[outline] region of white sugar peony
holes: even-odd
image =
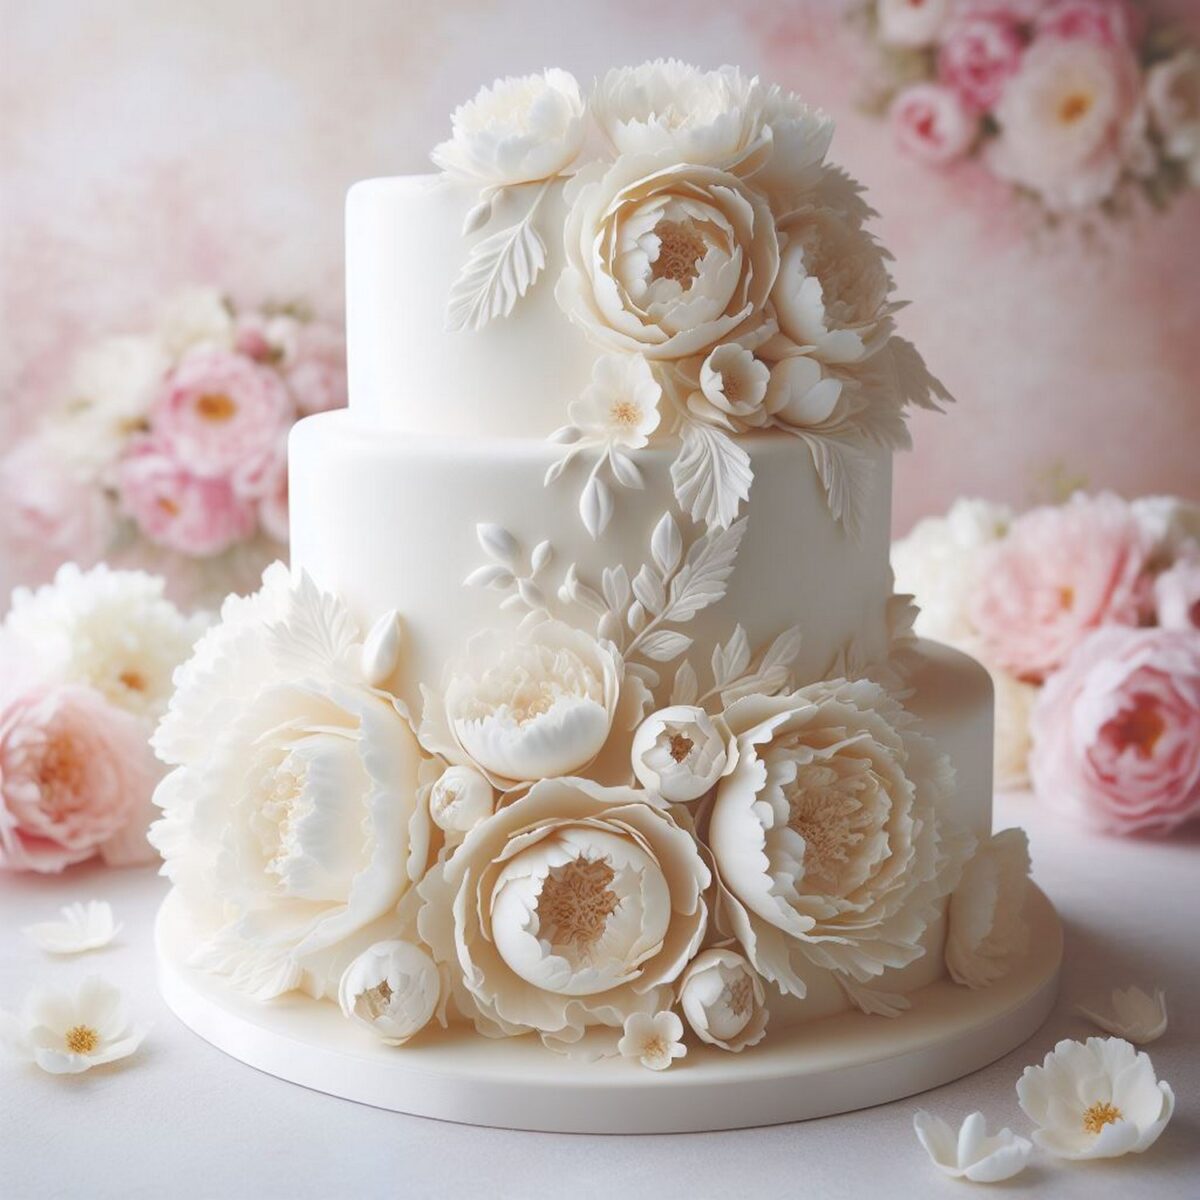
[[[679,1002],[691,1028],[703,1042],[736,1053],[757,1044],[765,1035],[768,1018],[762,979],[741,954],[725,949],[710,949],[700,953],[691,963],[681,979],[678,988]]]
[[[772,367],[765,403],[767,412],[778,424],[788,428],[814,430],[838,424],[844,409],[842,403],[845,393],[844,381],[828,374],[818,360],[804,356],[786,357]]]
[[[921,1109],[914,1116],[914,1129],[919,1140],[936,1167],[945,1175],[978,1183],[994,1183],[1012,1178],[1027,1166],[1033,1147],[1029,1140],[1015,1135],[1006,1127],[994,1135],[987,1135],[985,1118],[981,1112],[973,1112],[965,1119],[957,1132],[942,1119]]]
[[[769,196],[776,211],[790,212],[800,203],[828,203],[830,207],[859,210],[865,207],[860,202],[844,207],[833,203],[828,190],[831,186],[836,189],[846,177],[823,165],[834,131],[833,121],[821,110],[808,105],[795,94],[773,86],[767,90],[761,109],[761,120],[771,135],[771,153],[753,175],[754,187]]]
[[[1162,1036],[1166,1031],[1168,1023],[1165,995],[1161,989],[1156,989],[1152,995],[1132,984],[1129,988],[1112,990],[1108,1007],[1077,1005],[1078,1012],[1109,1034],[1137,1045],[1149,1044]]]
[[[232,347],[235,328],[231,307],[217,288],[198,286],[182,290],[171,298],[161,310],[158,326],[158,339],[172,358],[178,358],[194,347],[201,346]]]
[[[339,1004],[344,1015],[367,1029],[387,1045],[401,1045],[427,1026],[438,1010],[442,987],[439,970],[424,949],[404,940],[390,940],[373,944],[353,960],[343,973],[338,988]]]
[[[1062,1040],[1040,1065],[1027,1067],[1016,1085],[1020,1106],[1037,1127],[1032,1138],[1037,1145],[1057,1156],[1073,1160],[1109,1158],[1149,1150],[1172,1117],[1175,1101],[1173,1091],[1165,1081],[1157,1081],[1150,1057],[1121,1039],[1089,1038],[1086,1043]]]
[[[758,971],[788,994],[805,995],[804,962],[868,983],[889,968],[903,967],[924,955],[921,939],[937,912],[937,901],[953,888],[969,845],[965,835],[954,835],[937,813],[953,786],[953,768],[914,727],[914,720],[877,683],[863,680],[823,682],[777,697],[752,696],[735,702],[724,715],[736,743],[737,766],[718,786],[707,832],[721,887],[723,919]]]
[[[448,766],[430,787],[429,804],[431,818],[439,828],[452,833],[465,833],[493,812],[495,800],[495,794],[491,784],[481,772],[467,765]]]
[[[704,893],[711,879],[692,834],[680,827],[658,800],[626,787],[605,788],[587,779],[544,780],[470,831],[454,855],[431,870],[420,885],[419,931],[439,963],[449,966],[457,1006],[485,1036],[504,1036],[536,1031],[549,1046],[588,1056],[615,1052],[617,1035],[631,1013],[656,1014],[670,1003],[672,987],[700,945],[708,922]]]
[[[173,768],[155,793],[163,815],[150,832],[165,861],[163,870],[184,897],[203,935],[195,964],[228,976],[233,987],[266,1000],[298,987],[327,995],[338,983],[321,976],[326,954],[393,909],[429,861],[430,833],[427,811],[417,805],[421,753],[407,720],[391,696],[369,685],[362,675],[362,635],[338,599],[318,591],[305,575],[293,582],[281,563],[265,572],[262,590],[252,597],[227,599],[220,623],[207,633],[177,676],[178,690],[154,737],[155,750]]]
[[[698,799],[710,790],[725,772],[729,763],[729,734],[720,718],[712,718],[701,707],[676,705],[655,712],[644,720],[634,735],[632,751],[634,773],[642,786],[671,803],[687,803]]]
[[[689,395],[688,409],[703,421],[721,426],[733,432],[742,432],[765,425],[768,419],[764,403],[771,370],[741,345],[726,343],[713,349],[702,363],[699,374],[699,390]]]
[[[884,42],[899,46],[914,47],[925,47],[933,44],[950,16],[951,0],[877,0],[876,17],[880,37]]]
[[[73,903],[60,908],[60,920],[39,922],[22,929],[23,934],[42,950],[55,955],[72,955],[106,947],[123,927],[114,921],[112,908],[106,901],[92,900],[87,903]]]
[[[1146,79],[1146,97],[1153,124],[1161,139],[1164,152],[1169,158],[1183,163],[1192,186],[1200,188],[1200,50],[1190,48],[1150,67]]]
[[[675,1059],[686,1056],[687,1049],[681,1040],[684,1032],[683,1023],[675,1013],[665,1010],[654,1015],[638,1012],[630,1015],[624,1023],[623,1034],[618,1043],[618,1052],[625,1057],[635,1059],[645,1068],[657,1071],[668,1069]]]
[[[581,149],[585,132],[585,105],[577,81],[567,71],[551,69],[539,74],[499,79],[490,86],[482,87],[473,99],[457,107],[452,115],[452,138],[438,145],[430,154],[435,164],[446,173],[485,185],[504,186],[539,181],[558,175],[571,165]]]
[[[964,867],[961,878],[950,899],[945,954],[947,969],[955,982],[973,988],[987,987],[1008,973],[1014,961],[1028,950],[1030,932],[1027,913],[1030,861],[1027,837],[1022,830],[1014,828],[1001,831],[979,845]]]
[[[643,448],[660,424],[659,403],[663,391],[644,357],[634,354],[606,354],[598,357],[593,366],[591,382],[579,398],[571,402],[568,413],[571,422],[581,433],[586,442],[633,449]]]

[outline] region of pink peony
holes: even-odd
[[[208,479],[229,479],[235,472],[268,451],[294,418],[291,400],[277,371],[240,354],[208,346],[190,351],[170,375],[150,414],[152,431],[193,475]]]
[[[1091,40],[1107,46],[1133,46],[1140,39],[1143,28],[1142,16],[1125,0],[1053,0],[1038,13],[1034,28],[1037,34],[1069,39]]]
[[[897,142],[906,152],[928,163],[943,164],[962,156],[974,141],[978,128],[978,118],[967,109],[954,90],[938,84],[922,83],[905,88],[898,94],[891,107],[889,117]]]
[[[199,477],[180,465],[169,448],[152,437],[136,438],[125,458],[118,464],[117,484],[122,509],[149,539],[193,558],[214,556],[254,534],[257,525],[254,500],[237,495],[227,480]]]
[[[152,861],[154,854],[144,837],[150,814],[150,798],[160,773],[147,744],[146,730],[135,717],[112,706],[90,687],[67,684],[34,688],[0,704],[0,867],[52,873],[99,854],[112,866]]]
[[[293,355],[284,365],[284,375],[299,412],[305,415],[346,406],[347,400],[346,350],[344,336],[340,329],[332,325],[314,321],[300,326],[297,333]]]
[[[1154,587],[1154,598],[1157,621],[1162,628],[1174,630],[1200,631],[1200,554],[1183,558],[1157,577]]]
[[[234,481],[234,490],[238,496],[254,502],[256,506],[259,524],[271,538],[284,543],[288,542],[288,496],[287,437],[281,435],[271,453],[264,455],[253,469],[239,475]]]
[[[943,42],[938,55],[938,74],[941,81],[955,91],[965,104],[981,112],[990,109],[1000,98],[1007,80],[1018,71],[1023,51],[1023,40],[1014,25],[1002,20],[978,17],[954,22]]]
[[[978,587],[970,603],[970,618],[980,638],[985,658],[1023,679],[1036,682],[1060,665],[1091,630],[1107,624],[1138,624],[1146,595],[1147,548],[1142,530],[1127,504],[1109,492],[1090,497],[1078,493],[1063,506],[1036,508],[1016,519],[1005,539],[983,550]]]
[[[1042,691],[1032,715],[1033,748],[1029,765],[1036,793],[1046,801],[1096,829],[1112,833],[1166,832],[1200,815],[1200,636],[1194,633],[1153,629],[1112,628],[1095,632],[1076,649],[1061,672],[1051,677]]]

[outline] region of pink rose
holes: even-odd
[[[301,325],[297,332],[293,354],[284,366],[284,376],[300,413],[305,415],[346,406],[347,400],[346,352],[344,336],[339,328],[332,325],[314,321]]]
[[[31,689],[0,705],[0,867],[52,873],[99,854],[112,866],[151,861],[155,855],[144,838],[150,815],[150,798],[160,773],[149,748],[145,727],[133,716],[110,705],[99,693],[85,686],[70,684]]]
[[[117,484],[122,510],[135,521],[142,533],[155,542],[191,557],[207,557],[219,554],[235,543],[252,537],[257,525],[254,499],[238,496],[229,480],[199,477],[180,465],[168,447],[150,436],[136,439],[118,466]]]
[[[1166,629],[1185,631],[1200,631],[1200,552],[1193,556],[1182,558],[1171,567],[1158,576],[1153,587],[1157,624]]]
[[[1076,649],[1061,672],[1051,677],[1042,691],[1032,715],[1033,748],[1029,767],[1038,796],[1091,827],[1111,833],[1166,832],[1200,815],[1200,636],[1194,633],[1152,629],[1113,628],[1096,632]]]
[[[207,479],[227,479],[271,449],[282,430],[286,429],[294,417],[290,397],[277,371],[240,354],[208,346],[189,351],[169,377],[150,414],[152,430],[192,474]]]
[[[1132,46],[1140,39],[1143,25],[1141,15],[1124,0],[1054,0],[1038,13],[1035,25],[1036,33],[1068,39],[1087,39],[1109,46]]]
[[[978,587],[970,602],[970,619],[978,633],[985,658],[1023,679],[1036,682],[1061,665],[1089,632],[1105,624],[1138,624],[1146,598],[1147,548],[1141,527],[1126,503],[1109,492],[1090,497],[1078,493],[1063,506],[1036,508],[1016,519],[1007,537],[982,552]]]
[[[966,107],[954,91],[940,84],[922,83],[903,89],[893,102],[889,116],[894,135],[901,148],[915,157],[929,163],[944,164],[964,154],[973,142],[978,129],[978,119]]]
[[[938,74],[943,83],[955,90],[964,103],[980,111],[987,111],[999,98],[1007,81],[1018,69],[1023,51],[1023,41],[1016,28],[1008,22],[986,18],[973,18],[956,22],[951,28],[941,46],[938,57]]]

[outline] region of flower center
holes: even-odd
[[[609,917],[618,906],[619,900],[611,885],[615,877],[614,869],[606,861],[577,858],[564,865],[552,868],[544,882],[538,899],[537,910],[541,935],[553,946],[569,946],[578,953],[588,951],[603,934]]]
[[[265,870],[282,882],[296,851],[296,832],[294,826],[298,805],[305,783],[305,774],[292,763],[286,761],[270,773],[263,789],[264,798],[252,825],[266,858]]]
[[[165,496],[161,496],[156,499],[157,507],[164,512],[173,517],[178,515],[180,511],[179,504],[169,497]]]
[[[659,252],[652,265],[652,280],[667,278],[681,284],[686,291],[699,274],[699,261],[704,258],[707,250],[706,243],[691,223],[662,220],[655,227],[655,233],[659,240]]]
[[[623,399],[614,402],[611,408],[610,415],[614,424],[628,428],[636,426],[639,422],[641,417],[641,411],[638,405],[627,399]]]
[[[839,866],[849,863],[851,851],[865,839],[860,827],[867,819],[867,810],[858,797],[866,782],[862,775],[844,775],[825,765],[813,764],[801,770],[785,793],[789,807],[788,826],[804,840],[803,872],[806,883],[815,884],[823,891],[832,892],[838,890]]]
[[[393,991],[387,981],[383,980],[375,986],[367,990],[361,995],[371,1019],[376,1019],[386,1013]]]
[[[748,1015],[753,1007],[753,989],[752,982],[749,977],[743,974],[733,983],[728,987],[728,1006],[733,1015],[740,1017]]]
[[[1074,604],[1075,594],[1073,587],[1065,586],[1058,589],[1058,598],[1060,606],[1065,612],[1071,610]]]
[[[644,1057],[655,1058],[660,1058],[666,1055],[667,1048],[662,1035],[654,1035],[644,1043],[642,1052]]]
[[[1096,1102],[1087,1109],[1083,1116],[1083,1127],[1086,1133],[1098,1135],[1104,1126],[1122,1119],[1121,1110],[1109,1102]]]
[[[687,758],[694,746],[693,740],[681,733],[675,733],[670,737],[669,748],[670,755],[676,763],[681,763]]]
[[[520,725],[524,725],[549,711],[555,702],[557,691],[552,685],[546,682],[528,684],[514,695],[510,707],[512,718]]]
[[[227,395],[223,393],[206,393],[199,396],[195,403],[195,409],[199,416],[208,421],[216,423],[223,423],[229,421],[235,415],[237,407],[234,401]]]
[[[76,1054],[88,1054],[94,1051],[99,1043],[99,1035],[97,1031],[88,1026],[80,1024],[69,1029],[65,1035],[65,1042],[69,1051]]]
[[[118,676],[118,681],[128,690],[139,692],[146,692],[148,683],[143,673],[131,668],[121,672]]]
[[[1144,695],[1136,698],[1132,707],[1124,711],[1113,720],[1110,727],[1115,740],[1121,749],[1133,747],[1141,758],[1150,758],[1165,729],[1165,723],[1154,701]]]
[[[1059,110],[1059,118],[1065,124],[1071,124],[1076,122],[1086,115],[1092,106],[1092,97],[1084,92],[1073,92],[1064,97],[1060,103]]]
[[[70,736],[62,732],[54,732],[47,743],[37,771],[42,796],[41,807],[52,820],[61,820],[79,809],[81,796],[89,795],[87,784],[88,772],[79,748]]]

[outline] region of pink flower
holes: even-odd
[[[285,434],[279,438],[271,453],[264,455],[254,469],[239,476],[233,483],[236,495],[255,502],[259,523],[268,536],[280,542],[287,543],[289,534],[288,504],[287,438]]]
[[[1029,765],[1038,796],[1095,829],[1113,833],[1166,832],[1200,815],[1200,636],[1194,633],[1153,629],[1110,628],[1092,634],[1042,690],[1032,716],[1033,748]]]
[[[1140,39],[1143,26],[1141,15],[1125,0],[1055,0],[1040,11],[1035,22],[1035,33],[1069,39],[1086,39],[1108,46],[1133,46]]]
[[[1165,629],[1188,631],[1200,631],[1200,552],[1192,556],[1182,558],[1171,567],[1157,577],[1154,587],[1155,608],[1158,624]]]
[[[277,371],[240,354],[207,345],[189,352],[168,378],[150,413],[152,430],[192,474],[206,479],[227,479],[271,449],[280,434],[294,418],[290,397]]]
[[[973,142],[978,129],[978,119],[965,106],[954,90],[938,84],[920,83],[903,89],[893,102],[889,116],[894,135],[900,147],[915,157],[930,163],[943,164],[963,155]]]
[[[144,837],[150,814],[150,797],[160,774],[148,746],[145,727],[134,717],[110,705],[99,693],[85,686],[69,684],[34,688],[0,704],[0,867],[52,873],[99,854],[113,866],[153,860],[154,855]]]
[[[1023,50],[1022,37],[1011,23],[995,19],[976,17],[955,22],[943,42],[938,55],[938,73],[941,81],[955,90],[964,103],[980,111],[987,111],[999,98],[1007,81],[1019,68]]]
[[[1033,509],[1015,520],[1006,538],[983,551],[979,586],[970,603],[970,618],[979,635],[985,658],[1023,679],[1037,681],[1061,665],[1091,629],[1110,624],[1138,624],[1145,599],[1147,550],[1141,527],[1124,501],[1109,492],[1090,497],[1077,493],[1066,505]]]
[[[254,499],[238,496],[229,480],[199,477],[180,464],[168,447],[151,436],[136,439],[118,466],[117,483],[122,511],[136,522],[142,533],[151,540],[191,557],[207,557],[219,554],[236,542],[251,538],[257,526]]]
[[[344,336],[339,328],[332,325],[314,321],[301,325],[297,332],[293,354],[284,366],[284,376],[300,413],[305,415],[346,406],[347,400],[346,352]]]

